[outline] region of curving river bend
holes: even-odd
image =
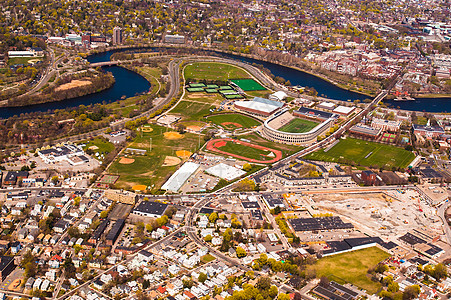
[[[33,105],[24,107],[4,108],[0,108],[0,118],[6,118],[24,113],[48,111],[58,109],[63,109],[85,105],[107,102],[112,102],[120,99],[124,96],[129,97],[146,92],[151,88],[150,84],[145,78],[138,74],[121,67],[115,66],[102,68],[106,71],[112,73],[116,81],[112,87],[101,92],[62,101]],[[241,56],[211,51],[212,54],[249,63],[256,63],[261,65],[270,70],[273,75],[278,76],[290,81],[292,85],[296,85],[312,87],[317,90],[319,95],[324,95],[328,98],[346,101],[351,100],[363,100],[370,97],[365,95],[344,89],[340,88],[325,80],[305,72],[287,67],[267,62]],[[383,101],[391,106],[407,110],[434,112],[451,112],[451,98],[424,98],[413,101],[403,102],[398,102],[387,100]],[[92,63],[109,61],[112,54],[117,51],[121,51],[140,50],[138,49],[123,49],[119,50],[108,51],[89,56],[87,60]],[[146,48],[145,51],[159,51],[159,48]]]

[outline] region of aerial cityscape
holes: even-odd
[[[51,300],[209,300],[437,300],[451,299],[451,38],[451,2],[447,0],[410,1],[398,0],[279,1],[163,0],[0,0],[0,269],[0,300],[12,299]]]

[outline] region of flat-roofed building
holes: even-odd
[[[283,107],[285,104],[281,102],[267,99],[258,97],[256,97],[250,101],[235,101],[234,104],[235,108],[254,115],[260,116],[267,117],[273,114]]]
[[[111,190],[106,190],[104,196],[105,194],[105,197],[111,200],[126,204],[134,205],[135,204],[138,197],[135,193],[127,191]]]
[[[379,129],[381,129],[384,131],[390,131],[395,132],[399,131],[401,123],[400,121],[393,121],[376,118],[373,118],[371,125],[371,127]]]
[[[375,139],[376,138],[381,134],[382,130],[381,129],[373,128],[365,125],[359,124],[355,124],[357,125],[352,126],[349,130],[350,133],[361,136],[373,138]]]

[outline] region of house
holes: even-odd
[[[66,221],[62,219],[61,219],[57,221],[53,228],[54,231],[58,233],[64,233],[69,226],[69,222]]]
[[[50,268],[56,269],[60,267],[61,263],[63,262],[63,258],[62,257],[58,255],[55,255],[50,259],[48,264]]]
[[[33,283],[34,285],[35,279],[32,277],[28,278],[28,279],[25,284],[25,289],[27,290],[31,290],[33,287]]]

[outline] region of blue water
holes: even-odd
[[[0,108],[0,118],[6,118],[24,113],[38,112],[77,107],[80,105],[87,105],[105,102],[111,102],[119,100],[122,96],[131,97],[146,92],[150,89],[151,85],[145,78],[138,74],[121,67],[115,66],[111,66],[109,67],[103,67],[104,70],[112,73],[116,81],[111,88],[104,90],[100,92],[80,97],[54,102],[45,103],[22,107],[4,108]]]
[[[383,100],[384,103],[391,107],[396,108],[407,110],[415,111],[428,112],[443,112],[447,113],[451,112],[451,97],[444,98],[420,98],[413,101],[401,101],[387,100]]]

